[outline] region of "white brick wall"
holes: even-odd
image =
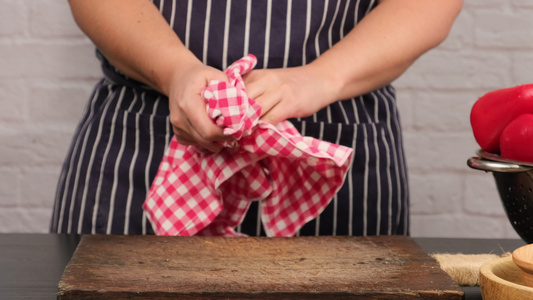
[[[529,17],[533,11],[533,2],[525,0],[466,0],[465,6],[448,39],[439,47],[421,57],[395,84],[404,127],[406,152],[408,157],[411,185],[412,236],[476,237],[517,237],[506,217],[491,174],[471,169],[466,166],[466,161],[478,147],[473,138],[469,121],[469,114],[472,104],[482,95],[492,90],[533,82],[533,19]]]
[[[446,237],[517,237],[504,214],[491,174],[467,168],[466,161],[478,147],[473,138],[469,122],[470,108],[478,97],[491,90],[533,82],[533,2],[529,0],[466,0],[465,6],[446,42],[418,60],[407,73],[395,83],[403,122],[411,183],[412,235]],[[0,0],[0,141],[0,232],[47,232],[57,176],[75,126],[92,87],[101,75],[92,44],[75,25],[65,0]]]
[[[0,0],[0,83],[0,232],[47,232],[58,174],[75,126],[82,111],[92,86],[101,75],[92,44],[79,30],[73,20],[66,0],[28,0],[22,1]]]

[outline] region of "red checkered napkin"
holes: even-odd
[[[181,145],[173,138],[165,154],[143,207],[147,214],[156,234],[189,236],[194,234],[217,236],[237,236],[235,229],[242,221],[252,201],[259,201],[262,222],[267,236],[292,236],[307,222],[317,217],[325,208],[342,185],[352,161],[352,149],[301,135],[290,122],[284,121],[276,126],[259,120],[261,106],[246,95],[241,75],[252,69],[257,59],[251,54],[232,64],[226,71],[230,82],[212,81],[203,93],[207,106],[208,115],[220,126],[224,127],[224,133],[235,137],[236,142],[224,144],[225,148],[218,153],[198,150],[194,147]]]

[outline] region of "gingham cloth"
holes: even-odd
[[[200,150],[195,147],[181,145],[173,137],[143,206],[156,234],[188,236],[192,235],[239,236],[235,229],[243,220],[251,201],[260,201],[260,214],[267,236],[292,236],[307,222],[317,217],[326,207],[343,183],[352,160],[352,149],[301,135],[289,121],[283,121],[276,126],[259,120],[261,108],[258,103],[247,97],[241,75],[252,69],[257,61],[254,55],[248,55],[231,65],[226,71],[230,82],[212,81],[203,93],[207,106],[208,115],[220,126],[224,127],[224,134],[233,136],[236,140],[223,144],[224,148],[218,153]]]

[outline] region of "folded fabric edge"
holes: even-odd
[[[321,142],[337,145],[340,148],[346,149],[341,156],[337,157],[333,156],[326,152],[321,150],[319,153],[313,153],[300,149],[300,147],[289,138],[286,137],[287,141],[295,147],[299,149],[305,153],[316,157],[329,159],[334,161],[336,165],[340,167],[346,164],[347,162],[351,164],[353,157],[353,149],[345,146],[324,141]],[[263,121],[259,121],[258,126],[264,129],[268,129],[273,130],[283,135],[279,128],[278,128],[272,124]],[[290,126],[294,126],[288,121],[283,121],[290,124]],[[300,136],[305,138],[307,136]],[[306,138],[312,138],[311,136]]]

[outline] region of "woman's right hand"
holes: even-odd
[[[223,129],[215,124],[207,115],[206,104],[202,96],[202,92],[209,84],[211,80],[228,81],[227,77],[224,72],[208,66],[203,65],[200,61],[190,63],[186,66],[182,63],[169,81],[168,94],[169,99],[170,119],[177,142],[183,145],[192,145],[198,147],[207,149],[213,152],[217,152],[222,148],[213,142],[227,141],[233,138],[223,134]]]

